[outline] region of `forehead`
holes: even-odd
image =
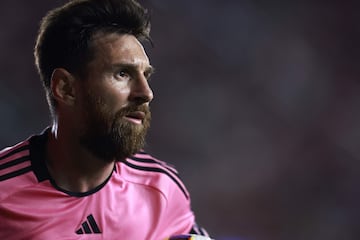
[[[92,42],[92,47],[94,55],[93,61],[101,61],[105,63],[111,64],[124,63],[140,65],[149,65],[149,60],[144,48],[137,38],[132,35],[128,34],[108,33],[98,33],[94,35]]]

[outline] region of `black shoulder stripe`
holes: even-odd
[[[135,161],[147,163],[154,163],[156,164],[164,167],[171,172],[180,178],[176,172],[165,164],[163,164],[154,160],[155,159],[145,158],[132,157],[129,159],[131,159]]]
[[[166,171],[164,169],[153,167],[147,167],[135,165],[127,161],[124,161],[124,163],[130,167],[134,168],[135,169],[152,172],[158,172],[166,174],[169,177],[173,180],[183,193],[187,199],[189,198],[188,193],[187,195],[186,191],[179,182],[179,181]]]
[[[23,168],[10,173],[6,174],[0,176],[0,181],[2,181],[18,176],[26,173],[31,171],[32,170],[31,166],[30,166]]]
[[[13,166],[17,165],[18,164],[22,163],[29,160],[28,156],[24,156],[26,157],[21,157],[16,159],[3,164],[0,164],[0,170]]]
[[[29,145],[25,145],[23,146],[22,146],[16,149],[12,150],[6,154],[0,157],[0,160],[4,159],[19,152],[29,149]]]

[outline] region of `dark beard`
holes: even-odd
[[[87,126],[84,133],[80,139],[80,143],[84,146],[95,156],[108,162],[117,161],[123,161],[137,152],[144,147],[145,142],[145,138],[147,131],[150,126],[151,114],[148,105],[132,106],[123,108],[114,116],[110,119],[111,114],[100,110],[101,108],[98,102],[93,104],[96,104],[92,106],[86,114],[88,118]],[[134,111],[142,111],[146,114],[142,125],[136,125],[124,119],[123,117]]]

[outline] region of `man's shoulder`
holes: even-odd
[[[19,143],[13,146],[7,147],[1,150],[0,151],[0,182],[16,177],[25,173],[31,170],[30,153],[30,144],[28,140]]]
[[[171,194],[175,191],[180,192],[185,198],[189,199],[189,194],[185,186],[180,177],[178,172],[175,167],[169,164],[154,157],[147,153],[142,151],[128,158],[123,162],[119,163],[123,171],[120,173],[125,180],[139,184],[146,185],[150,187],[154,188],[166,195]]]
[[[0,151],[0,186],[1,190],[0,195],[0,200],[10,194],[17,189],[22,187],[28,183],[26,175],[33,170],[32,169],[30,157],[30,144],[29,140],[25,140],[13,146],[7,147],[1,150]]]

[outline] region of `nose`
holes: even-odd
[[[143,76],[142,76],[137,79],[138,80],[133,81],[133,83],[131,87],[131,92],[129,97],[131,102],[132,101],[136,103],[136,104],[140,104],[147,103],[151,102],[153,98],[153,92],[151,88],[147,79]]]

